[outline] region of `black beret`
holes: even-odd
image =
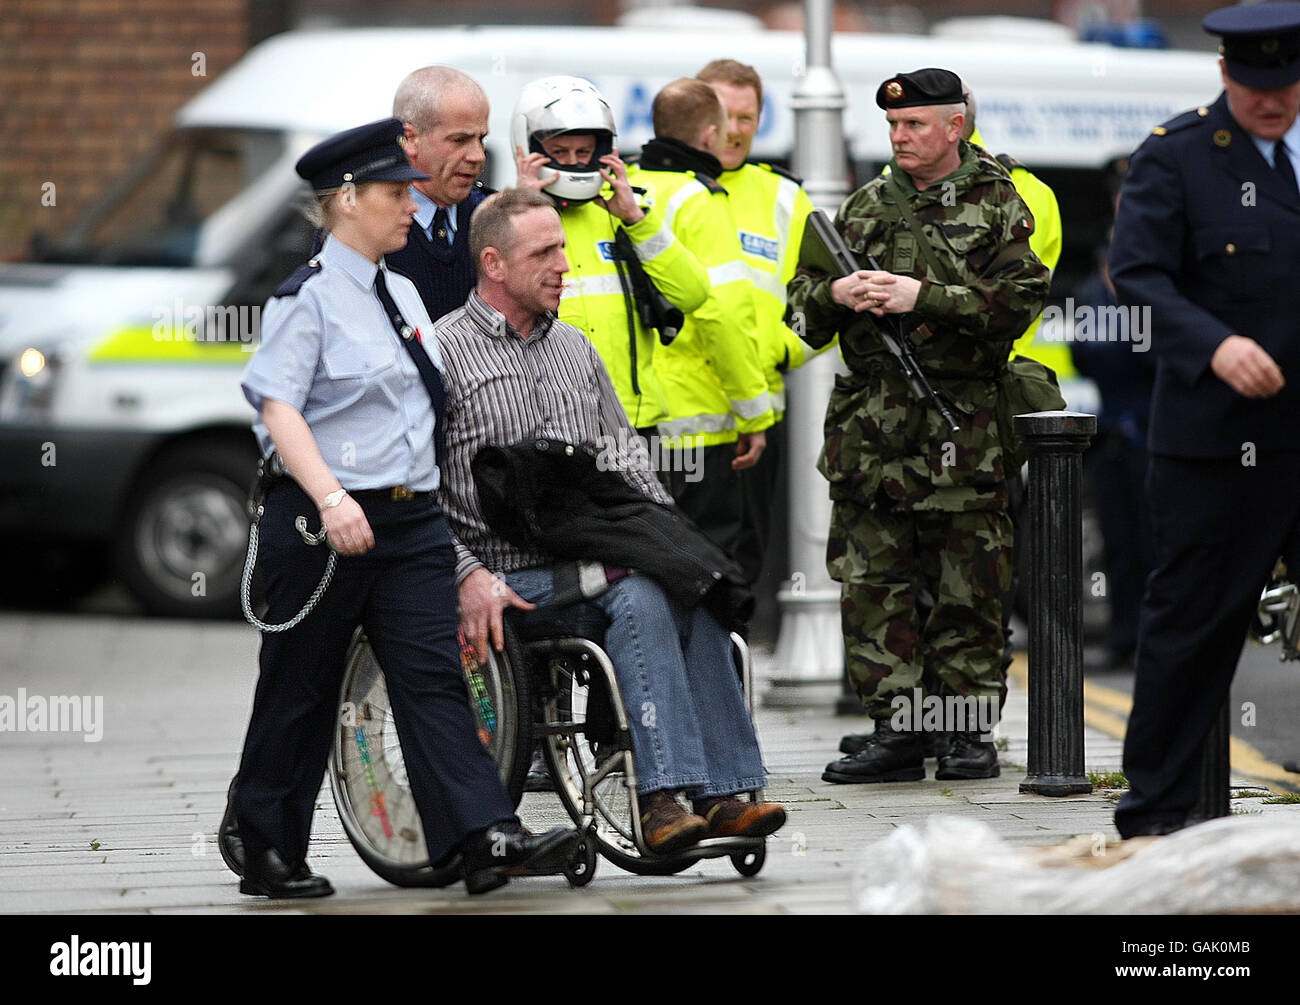
[[[894,109],[932,105],[963,103],[967,100],[962,90],[960,78],[953,71],[937,68],[926,68],[908,73],[900,73],[882,83],[876,92],[876,103],[882,109]]]
[[[1235,82],[1254,89],[1271,90],[1284,88],[1300,79],[1300,2],[1266,2],[1247,6],[1234,6],[1213,11],[1203,19],[1202,26],[1207,32],[1222,36],[1220,51],[1225,60],[1228,76]]]
[[[296,164],[296,172],[317,191],[337,188],[348,182],[357,184],[374,181],[404,181],[425,179],[430,177],[412,167],[399,141],[403,133],[402,120],[395,118],[388,118],[341,132],[322,141],[306,152]]]

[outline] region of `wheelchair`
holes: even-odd
[[[674,875],[707,858],[727,857],[741,876],[755,876],[765,864],[765,838],[709,838],[670,856],[656,854],[645,845],[628,718],[610,657],[592,638],[604,638],[605,616],[595,605],[581,604],[568,608],[508,612],[504,653],[491,652],[486,664],[479,665],[472,648],[461,638],[462,664],[479,735],[497,761],[510,798],[519,805],[535,739],[539,739],[560,801],[582,836],[564,875],[572,886],[585,886],[594,876],[599,856],[627,871],[643,875]],[[429,863],[420,823],[407,781],[381,670],[363,634],[358,632],[350,649],[342,691],[339,726],[330,763],[329,780],[344,831],[360,856],[381,878],[400,886],[449,886],[460,877],[458,860],[438,869]],[[752,666],[746,643],[733,633],[733,661],[753,716]]]

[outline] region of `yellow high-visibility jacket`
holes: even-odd
[[[756,336],[760,364],[766,377],[774,411],[779,420],[785,409],[784,371],[800,366],[814,354],[783,321],[786,304],[786,285],[793,277],[806,220],[814,207],[797,179],[765,163],[745,164],[733,171],[722,172],[718,180],[728,192],[728,201],[738,229],[742,252],[750,273],[757,320]]]
[[[1058,202],[1052,189],[1008,155],[1002,154],[997,157],[1009,173],[1017,192],[1033,214],[1035,226],[1029,241],[1032,250],[1049,270],[1055,270],[1062,250],[1062,222]],[[1017,339],[1013,346],[1012,353],[1029,357],[1052,368],[1060,379],[1076,375],[1068,344],[1063,342],[1048,342],[1036,339],[1041,319],[1041,313]],[[973,132],[970,142],[982,146],[986,146],[977,127]]]
[[[646,217],[629,227],[594,202],[564,208],[560,214],[565,234],[569,269],[559,310],[560,319],[581,329],[597,348],[633,427],[654,427],[668,417],[664,394],[652,360],[659,348],[657,333],[643,329],[632,298],[626,295],[612,251],[617,228],[624,226],[646,273],[668,300],[688,314],[705,303],[710,285],[706,269],[673,233],[655,207],[646,207]],[[632,290],[630,276],[625,291]]]
[[[638,164],[629,167],[629,182],[646,190],[648,200],[661,214],[672,231],[707,271],[711,289],[704,303],[689,314],[676,340],[669,346],[655,348],[654,367],[665,395],[668,417],[659,423],[659,431],[673,448],[733,443],[739,434],[763,431],[774,423],[767,382],[759,361],[758,345],[753,335],[757,328],[752,281],[723,186],[707,176],[698,176],[692,171],[646,170]]]

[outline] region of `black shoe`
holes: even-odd
[[[917,733],[894,731],[888,719],[877,719],[875,732],[869,735],[857,753],[827,765],[822,777],[824,781],[840,783],[869,783],[891,781],[914,781],[925,779],[924,756],[920,737]]]
[[[992,742],[979,740],[980,733],[955,732],[946,753],[940,756],[935,778],[939,780],[964,779],[982,779],[999,777],[1000,771],[996,750]]]
[[[240,893],[275,898],[311,898],[332,895],[334,890],[327,878],[311,872],[304,861],[292,867],[286,864],[274,849],[270,849],[245,861],[245,873],[240,885]]]
[[[237,876],[242,878],[244,874],[244,847],[233,807],[234,790],[237,779],[232,779],[228,791],[227,805],[218,830],[218,846],[223,862]]]
[[[1134,821],[1125,820],[1121,821],[1117,815],[1116,822],[1117,829],[1123,839],[1145,836],[1163,836],[1183,829],[1195,822],[1187,818],[1158,816]]]
[[[534,749],[533,756],[524,784],[524,792],[555,792],[556,788],[541,748],[539,745]]]
[[[510,876],[527,875],[553,875],[561,872],[571,859],[579,840],[579,832],[573,828],[558,827],[539,835],[530,834],[516,822],[512,821],[474,832],[465,839],[462,850],[462,863],[467,891],[471,894],[485,893],[506,884]]]
[[[924,731],[920,735],[923,754],[925,758],[936,758],[946,755],[951,739],[951,734],[943,732]],[[864,748],[868,740],[874,734],[866,733],[844,735],[840,741],[839,750],[848,755],[854,755]]]

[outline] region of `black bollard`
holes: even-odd
[[[1230,815],[1230,763],[1229,742],[1231,731],[1229,702],[1226,698],[1224,703],[1211,725],[1202,746],[1202,760],[1200,784],[1197,803],[1189,814],[1188,824]]]
[[[1018,788],[1023,792],[1057,796],[1091,793],[1092,787],[1084,775],[1082,663],[1082,547],[1081,502],[1082,455],[1097,430],[1096,416],[1061,410],[1016,416],[1013,423],[1029,454],[1028,519],[1018,527],[1017,548],[1029,547],[1029,712],[1027,776]]]

